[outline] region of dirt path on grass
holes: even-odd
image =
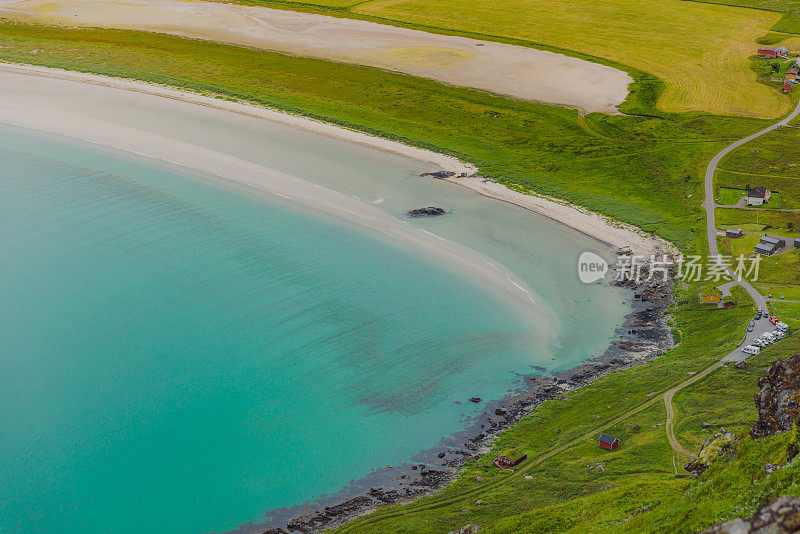
[[[437,34],[360,20],[221,2],[172,0],[0,0],[0,17],[49,24],[114,28],[159,32],[342,62],[376,67],[523,99],[567,106],[587,112],[615,113],[617,106],[628,96],[628,84],[634,81],[626,72],[607,66],[555,53],[525,47],[448,35]]]
[[[667,414],[665,428],[667,437],[670,445],[677,454],[692,458],[695,456],[693,452],[681,445],[677,440],[674,433],[674,423],[675,415],[674,413],[673,398],[676,393],[686,387],[698,381],[723,365],[722,360],[694,375],[691,378],[667,391],[663,396]]]

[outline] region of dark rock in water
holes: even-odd
[[[441,208],[432,206],[430,207],[420,208],[418,209],[410,210],[405,214],[409,217],[423,217],[440,216],[446,214],[445,210]]]
[[[429,176],[440,179],[447,178],[451,177],[456,175],[456,173],[452,171],[447,171],[441,170],[443,171],[437,171],[433,172],[423,173],[419,176]]]
[[[759,413],[758,419],[750,433],[753,438],[759,438],[790,430],[798,415],[798,404],[797,399],[800,392],[800,354],[774,362],[767,375],[760,378],[758,382],[760,389],[755,395],[756,407]]]
[[[495,409],[494,414],[500,416],[506,414],[506,409],[502,408],[499,408]]]
[[[482,399],[479,397],[471,397],[469,400],[474,403],[480,403]]]
[[[715,525],[702,532],[702,534],[720,534],[737,533],[748,534],[753,533],[786,534],[800,531],[800,499],[792,496],[780,496],[770,503],[763,506],[757,510],[753,516],[748,519],[735,519],[721,524]]]
[[[440,458],[444,458],[446,454],[443,452],[439,452],[441,453],[438,453],[437,457]]]

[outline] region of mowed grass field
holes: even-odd
[[[731,5],[765,10],[783,13],[783,17],[774,25],[772,29],[777,32],[800,33],[800,3],[795,0],[695,0],[709,3]]]
[[[544,0],[496,0],[492,2],[475,2],[464,0],[370,0],[346,4],[339,0],[318,0],[309,3],[249,0],[244,3],[290,7],[294,9],[322,8],[333,9],[343,16],[355,16],[427,30],[453,32],[496,40],[507,40],[524,45],[549,47],[586,54],[632,67],[657,76],[667,84],[658,102],[658,109],[669,112],[696,111],[772,119],[789,111],[791,100],[774,89],[757,82],[747,60],[755,51],[758,38],[764,36],[782,17],[781,13],[708,3],[673,0],[573,0],[567,3]]]
[[[789,110],[790,100],[770,88],[757,83],[745,58],[754,54],[757,38],[764,35],[782,16],[776,13],[710,4],[672,0],[574,0],[567,3],[544,0],[496,0],[492,2],[468,2],[464,0],[374,0],[352,7],[353,12],[402,22],[530,41],[593,55],[628,65],[657,76],[666,82],[666,88],[657,104],[660,109],[671,112],[696,111],[769,118],[781,115]]]

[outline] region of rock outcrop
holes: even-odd
[[[800,355],[796,355],[789,358],[775,362],[770,369],[767,375],[760,378],[758,383],[760,390],[755,396],[756,407],[759,413],[758,419],[750,433],[753,438],[759,438],[790,430],[798,416],[798,406],[800,398]]]
[[[451,171],[446,171],[443,170],[439,171],[422,173],[420,176],[428,176],[441,179],[448,178],[455,176],[457,172]]]
[[[780,496],[770,503],[759,508],[750,519],[737,519],[713,526],[701,533],[704,534],[786,534],[800,531],[800,499],[790,496]]]
[[[432,206],[430,207],[421,208],[407,211],[406,215],[409,217],[425,217],[440,216],[446,214],[446,211],[441,208]]]
[[[696,460],[684,466],[684,469],[696,477],[700,475],[721,455],[725,453],[733,447],[735,443],[735,434],[720,432],[705,441]]]

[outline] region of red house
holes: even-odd
[[[521,456],[521,457],[514,461],[510,460],[507,456],[502,456],[498,457],[493,460],[494,465],[499,469],[511,469],[515,467],[522,462],[527,459],[527,452]]]
[[[792,88],[792,84],[788,82],[784,84],[783,90],[786,94],[787,93],[791,92]]]
[[[785,56],[788,54],[788,50],[784,45],[779,47],[764,47],[758,48],[757,53],[761,57],[772,59],[779,57]]]
[[[611,436],[605,434],[601,434],[599,438],[599,446],[606,449],[610,450],[614,450],[615,448],[619,446],[619,440]]]

